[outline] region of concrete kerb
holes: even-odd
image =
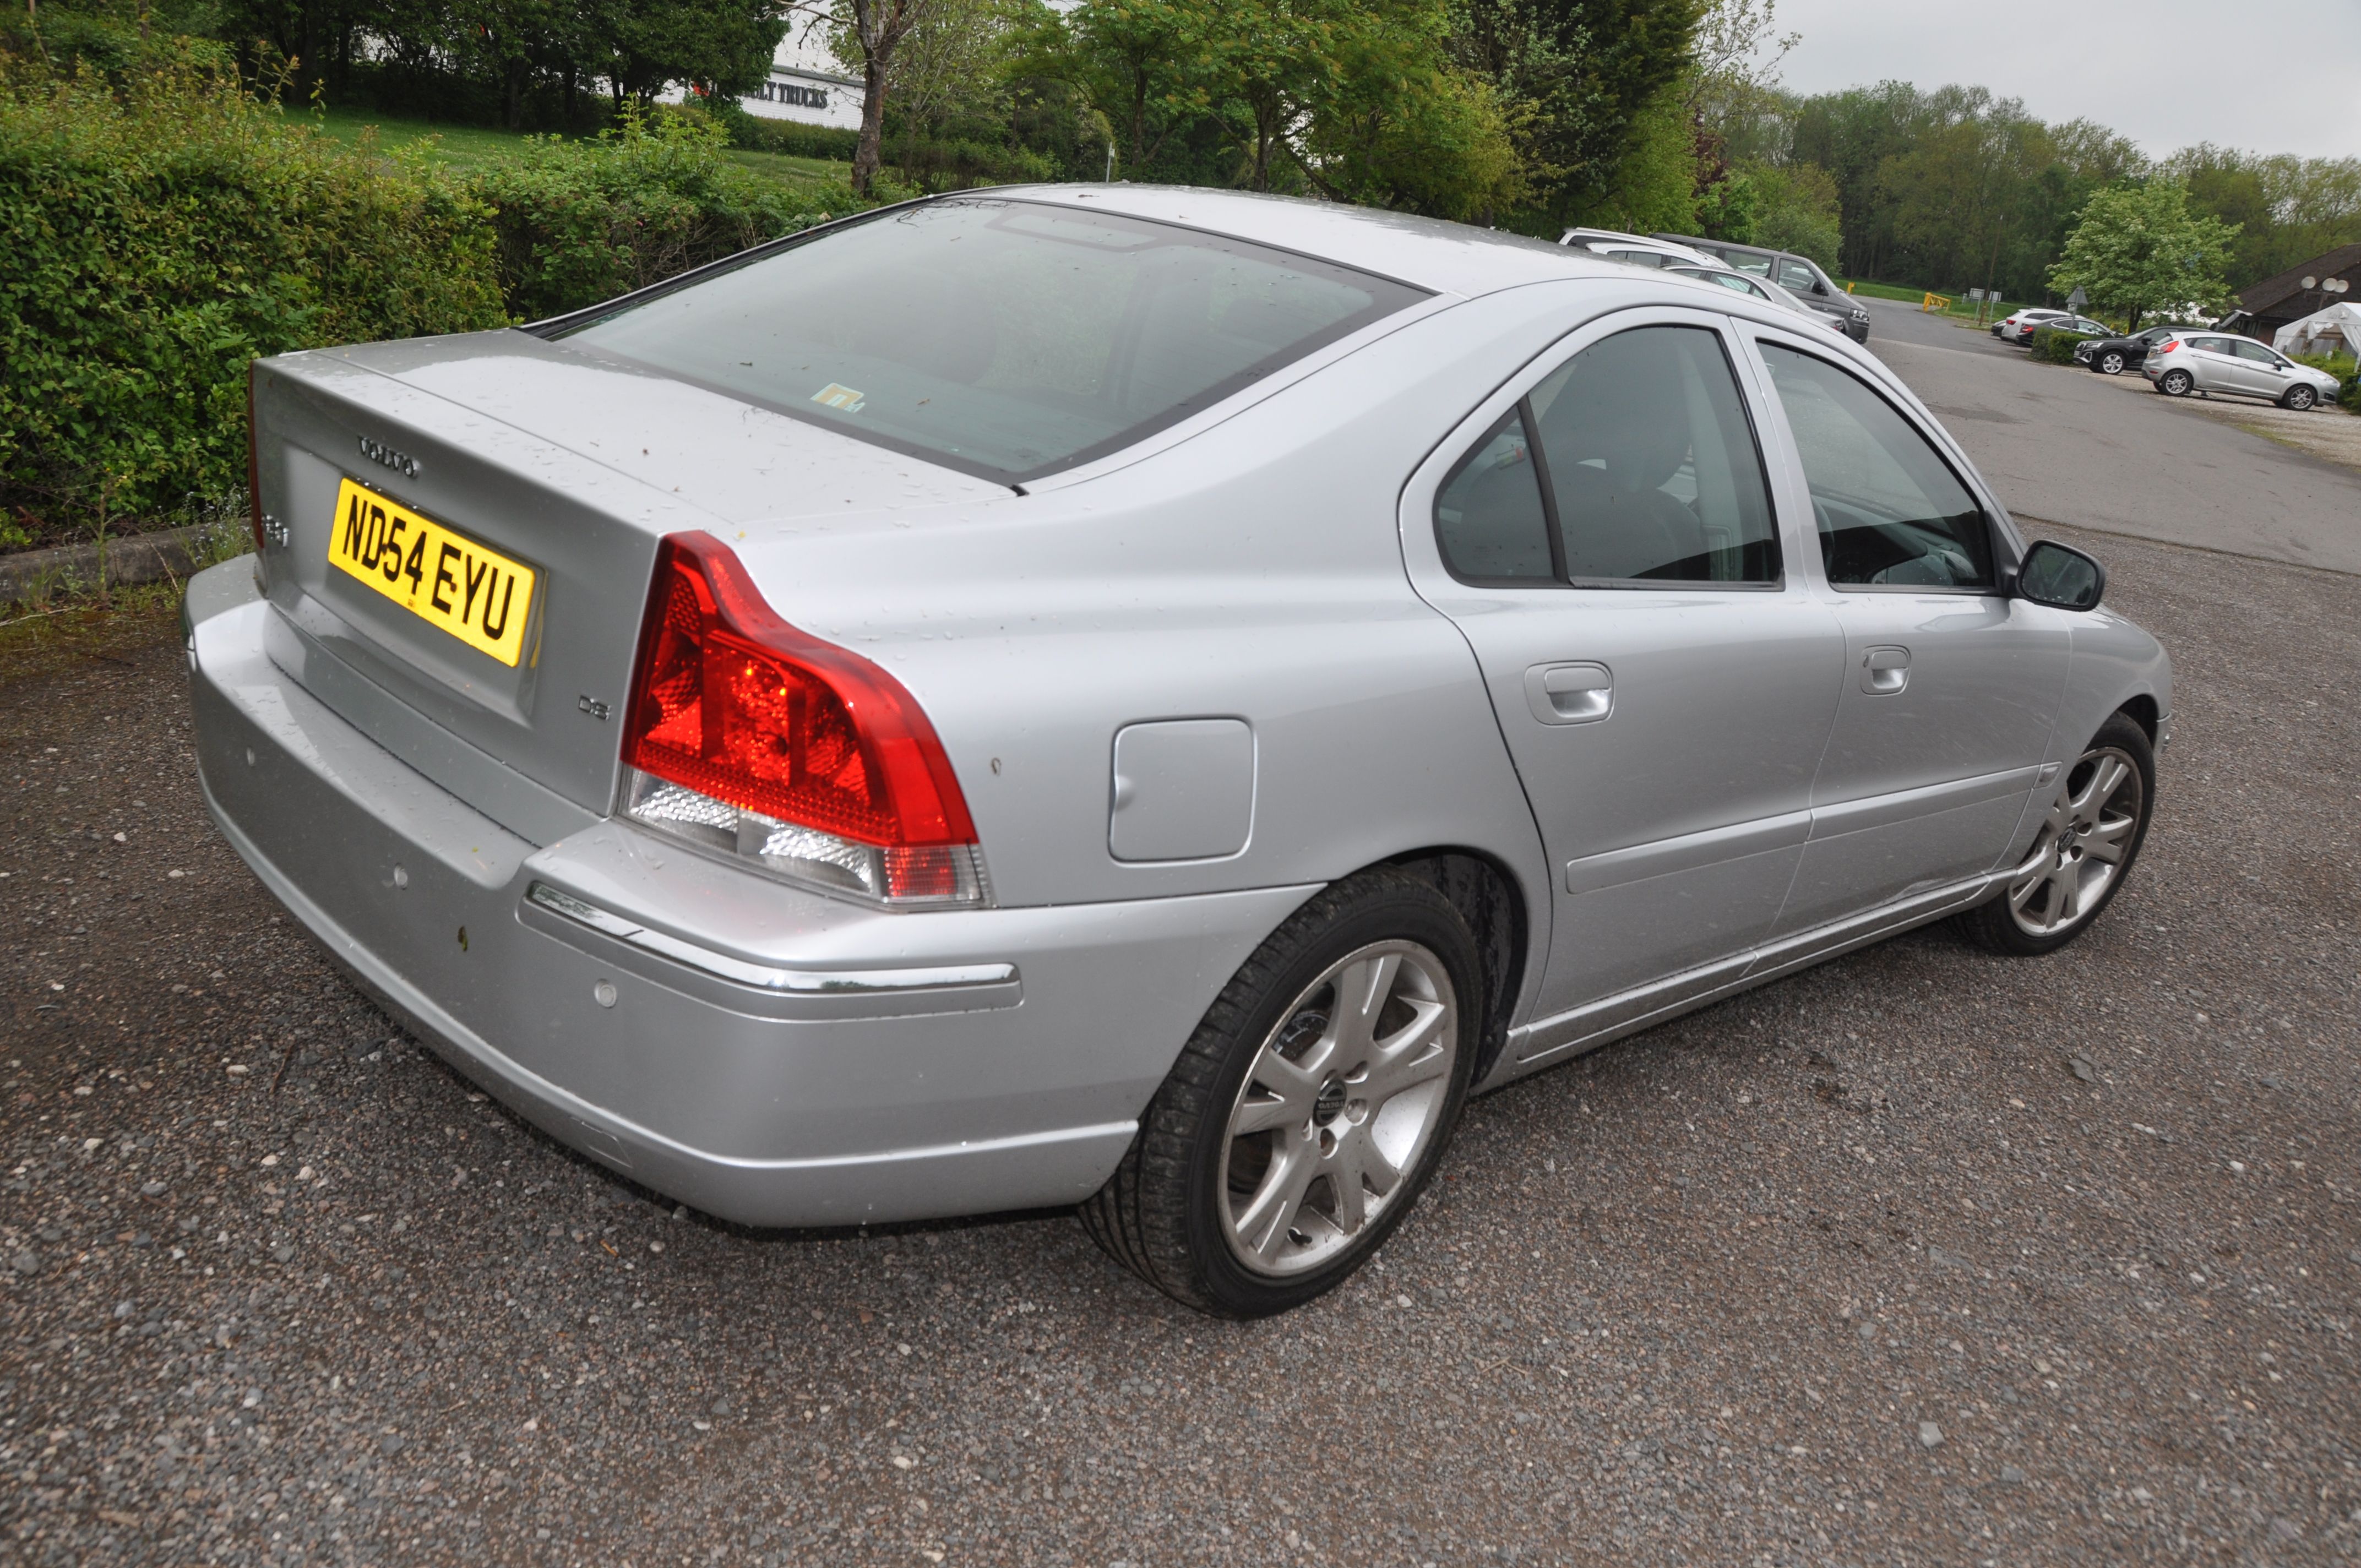
[[[100,582],[103,558],[104,581],[110,586],[132,586],[183,576],[216,553],[206,548],[224,525],[202,523],[170,530],[124,535],[105,541],[104,549],[94,541],[0,555],[0,609],[38,603],[63,593],[95,589]]]

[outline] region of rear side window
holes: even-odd
[[[1409,285],[1246,242],[1112,214],[1000,198],[961,198],[907,208],[827,232],[623,308],[562,334],[571,344],[640,363],[762,405],[994,479],[1015,483],[1116,450],[1216,402],[1299,357],[1425,297]]]
[[[1706,582],[1768,586],[1780,580],[1780,561],[1760,453],[1719,334],[1700,327],[1665,325],[1634,328],[1591,345],[1543,380],[1462,460],[1437,495],[1437,543],[1455,575],[1467,580],[1606,587]]]
[[[1548,526],[1521,400],[1464,457],[1442,487],[1435,505],[1439,545],[1455,576],[1478,582],[1549,582],[1554,576]]]
[[[1770,343],[1761,345],[1795,437],[1811,496],[1828,581],[1837,586],[1985,588],[1993,582],[1990,532],[1980,505],[1929,443],[1883,398],[1857,378],[1826,361]]]

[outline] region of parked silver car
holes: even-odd
[[[258,363],[252,386],[258,553],[196,576],[186,609],[202,783],[220,830],[322,947],[461,1070],[555,1137],[675,1200],[749,1225],[836,1224],[1074,1203],[1106,1250],[1178,1299],[1225,1315],[1277,1311],[1334,1286],[1400,1223],[1440,1160],[1465,1098],[1746,987],[1947,915],[2004,952],[2045,953],[2082,931],[2123,885],[2146,832],[2171,702],[2166,655],[2102,599],[2096,563],[2019,534],[1955,443],[1876,359],[1773,306],[1533,241],[1333,204],[1142,186],[952,195],[863,214],[536,328],[293,354]]]
[[[2180,333],[2152,345],[2140,365],[2141,373],[2165,394],[2179,397],[2197,393],[2257,396],[2296,411],[2307,410],[2337,395],[2340,384],[2334,376],[2294,362],[2268,345],[2242,335],[2198,330]]]
[[[1773,303],[1841,334],[1849,335],[1844,320],[1815,310],[1792,292],[1767,279],[1756,277],[1717,264],[1710,266],[1668,266],[1661,269],[1668,276],[1686,277]]]

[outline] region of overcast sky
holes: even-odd
[[[1813,93],[1896,78],[1928,89],[1955,82],[2024,99],[2027,111],[2047,122],[2089,117],[2128,136],[2154,156],[2205,140],[2260,151],[2336,157],[2361,156],[2361,0],[1971,0],[1966,5],[1916,0],[1777,0],[1777,28],[1803,36],[1780,70],[1789,90]]]

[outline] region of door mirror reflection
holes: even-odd
[[[2056,542],[2043,541],[2031,546],[2017,572],[2016,589],[2018,596],[2032,602],[2069,610],[2089,610],[2097,608],[2103,595],[2106,578],[2103,567],[2091,556]]]

